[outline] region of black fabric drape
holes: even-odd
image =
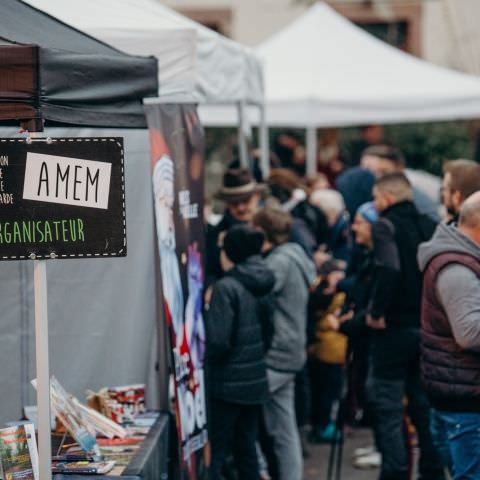
[[[0,20],[0,42],[9,45],[0,45],[0,120],[11,120],[37,118],[41,114],[46,121],[82,126],[115,127],[146,127],[142,99],[158,95],[158,67],[156,58],[128,55],[18,0],[2,0]]]

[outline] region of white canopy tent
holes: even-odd
[[[307,152],[309,171],[315,170],[316,128],[378,123],[399,123],[480,117],[480,79],[433,65],[401,51],[379,40],[353,24],[324,3],[317,3],[294,22],[259,46],[257,50],[265,65],[267,108],[267,124],[273,126],[301,126],[307,128]]]
[[[268,106],[267,117],[269,125],[333,127],[370,123],[396,123],[476,117],[480,115],[480,79],[433,65],[401,51],[379,40],[353,24],[324,3],[317,3],[297,20],[259,46],[257,51],[265,63],[266,91]]]
[[[63,0],[25,0],[31,5],[127,53],[139,55],[153,55],[159,59],[159,101],[166,103],[192,102],[202,104],[225,104],[236,105],[237,114],[233,124],[238,124],[242,159],[246,163],[245,125],[244,114],[246,105],[263,106],[263,78],[261,64],[253,51],[205,27],[162,5],[156,0],[84,0],[80,2],[67,2]]]
[[[358,125],[417,122],[480,117],[480,78],[439,67],[412,56],[382,42],[350,22],[323,2],[314,5],[295,21],[260,45],[257,51],[265,66],[266,117],[268,126],[307,128],[307,153],[309,172],[315,168],[316,128],[350,126]],[[216,111],[215,119],[217,123],[225,123],[230,115],[225,108],[219,107]],[[258,116],[253,112],[249,112],[251,122],[258,123]]]

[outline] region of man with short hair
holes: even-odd
[[[474,161],[462,159],[458,159],[444,163],[443,170],[442,200],[451,218],[451,222],[457,223],[460,209],[464,201],[471,195],[480,189],[480,165]]]
[[[424,274],[424,289],[422,307],[422,374],[427,393],[436,412],[437,426],[448,440],[447,458],[451,456],[454,480],[480,478],[480,383],[478,379],[480,370],[480,192],[476,192],[466,200],[460,210],[458,226],[440,224],[431,241],[422,245],[418,255],[420,266]]]
[[[480,165],[474,161],[462,159],[458,159],[445,162],[443,166],[442,200],[448,214],[447,224],[457,225],[459,217],[460,210],[465,200],[471,195],[480,189]],[[446,467],[452,472],[453,462],[448,443],[447,432],[445,424],[440,413],[434,408],[432,408],[431,421],[431,429],[434,440],[443,462]]]
[[[429,426],[429,405],[420,383],[419,357],[420,343],[420,314],[422,279],[416,260],[418,246],[423,242],[430,239],[436,224],[428,217],[419,213],[413,203],[413,192],[409,181],[403,173],[392,173],[377,179],[373,190],[376,209],[380,212],[380,219],[372,226],[374,265],[372,295],[368,309],[367,324],[371,329],[371,368],[367,385],[368,396],[374,415],[379,449],[382,456],[381,480],[407,480],[409,476],[409,465],[403,421],[404,407],[404,397],[408,398],[408,412],[416,428],[421,453],[419,465],[419,470],[422,480],[440,480],[444,478],[438,456],[434,447]]]
[[[375,145],[365,149],[362,156],[361,163],[362,167],[371,171],[378,178],[391,173],[405,173],[406,167],[406,161],[404,156],[400,149],[389,145]],[[413,195],[414,195],[413,201],[419,212],[428,216],[438,222],[440,219],[438,209],[439,206],[421,189],[412,186]]]
[[[210,285],[216,280],[222,277],[223,273],[220,262],[220,258],[219,237],[224,234],[232,227],[239,224],[245,224],[251,221],[258,208],[262,193],[266,190],[265,185],[256,183],[248,169],[244,168],[238,169],[229,169],[225,172],[222,186],[215,196],[218,199],[226,203],[226,207],[224,215],[219,223],[216,226],[208,225],[206,239],[206,286]]]

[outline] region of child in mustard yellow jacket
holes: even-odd
[[[339,401],[342,392],[343,374],[347,351],[347,337],[333,329],[328,317],[341,311],[345,300],[345,293],[336,293],[326,309],[316,311],[314,315],[312,337],[308,350],[309,369],[311,385],[312,411],[312,428],[311,441],[320,443],[333,441],[335,433],[335,425],[332,419],[334,404]]]

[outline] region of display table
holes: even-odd
[[[97,480],[168,480],[168,474],[170,455],[170,425],[171,419],[169,414],[161,413],[142,444],[141,445],[138,452],[126,467],[120,467],[124,470],[120,472],[115,469],[108,475],[76,475],[56,474],[52,477],[56,480],[82,480],[95,478]]]

